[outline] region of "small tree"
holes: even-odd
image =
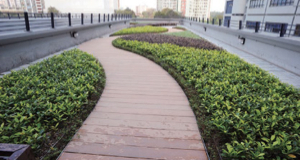
[[[161,11],[156,12],[154,16],[154,18],[179,18],[181,17],[180,14],[170,9],[166,8]]]
[[[48,9],[48,13],[60,13],[59,10],[54,7],[50,6]]]
[[[136,17],[136,16],[134,11],[129,8],[124,9],[126,10],[115,10],[114,13],[117,14],[124,14],[131,15],[133,19],[134,18]]]
[[[143,18],[154,18],[155,9],[151,8],[149,9],[147,9],[147,11],[142,12]]]

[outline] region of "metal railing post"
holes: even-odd
[[[222,20],[220,18],[219,20],[219,26],[223,25],[222,24]]]
[[[68,13],[69,26],[71,27],[72,26],[71,21],[71,13]]]
[[[54,20],[54,13],[51,12],[51,26],[54,30],[55,27]]]
[[[209,18],[207,18],[207,24],[209,24]]]
[[[85,14],[81,13],[81,24],[84,25],[84,15]]]
[[[93,14],[91,14],[91,24],[93,24]]]
[[[204,18],[202,18],[202,23],[204,23]]]
[[[20,20],[20,14],[18,12],[18,17]]]
[[[101,20],[101,14],[98,14],[98,21],[100,24]]]
[[[284,30],[285,24],[281,24],[280,35],[280,37],[284,37],[285,33],[285,28]]]
[[[108,13],[108,18],[107,19],[109,23],[110,20],[110,15]]]
[[[212,19],[212,23],[214,26],[215,22],[215,19]]]
[[[7,13],[8,18],[11,19],[10,14],[11,13]]]
[[[25,21],[26,31],[30,32],[28,31],[30,31],[30,26],[29,21],[28,12],[24,12],[24,17]]]
[[[240,20],[239,23],[239,30],[243,29],[242,28],[242,20]]]
[[[258,33],[259,29],[259,22],[256,22],[255,29],[255,33]]]
[[[105,22],[105,14],[103,14],[103,22]]]

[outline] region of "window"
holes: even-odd
[[[251,0],[249,6],[249,8],[259,8],[264,6],[264,0]]]
[[[233,1],[227,1],[226,6],[226,14],[228,14],[232,13]]]
[[[296,36],[300,36],[300,25],[298,25],[300,24],[296,25],[296,27],[294,35]]]
[[[247,21],[246,24],[246,28],[251,29],[255,29],[256,25],[256,22],[254,21]],[[258,25],[260,26],[260,21]]]
[[[282,23],[271,23],[267,22],[265,27],[265,31],[268,32],[270,32],[279,33],[281,29]],[[287,29],[288,24],[283,24],[284,26],[283,25],[285,32]]]
[[[280,6],[293,5],[294,4],[294,0],[271,0],[270,5],[271,6]]]
[[[230,22],[231,18],[232,17],[226,16],[224,18],[224,26],[226,26],[227,28],[228,24],[228,19]]]

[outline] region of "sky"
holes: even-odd
[[[156,6],[157,0],[120,0],[120,7],[125,9],[126,8],[128,7],[134,10],[135,11],[136,6],[141,5],[146,5],[151,8],[156,8]],[[211,0],[211,11],[224,11],[225,4],[225,0]]]

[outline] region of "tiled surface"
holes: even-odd
[[[193,160],[206,160],[207,156],[200,136],[195,118],[185,94],[175,80],[165,71],[159,66],[147,59],[133,53],[114,48],[110,42],[115,38],[103,38],[90,41],[79,46],[80,49],[94,55],[99,59],[105,70],[107,80],[105,89],[98,103],[93,111],[65,149],[59,160],[78,159],[120,160],[139,159],[164,159],[175,160],[180,159]]]
[[[190,31],[192,31],[196,34],[219,46],[225,49],[229,52],[238,56],[243,59],[249,63],[254,64],[263,69],[267,71],[272,74],[280,80],[285,83],[292,85],[297,88],[300,88],[300,76],[291,72],[288,71],[271,63],[257,57],[253,55],[247,53],[222,42],[211,37],[206,36],[198,33],[192,30]]]

